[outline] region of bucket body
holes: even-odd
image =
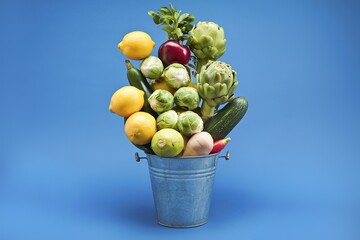
[[[215,172],[218,158],[218,154],[195,157],[167,158],[163,158],[151,154],[147,154],[147,158],[153,195],[157,216],[157,220],[159,224],[170,227],[195,227],[207,223],[210,205]]]

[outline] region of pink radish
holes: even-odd
[[[232,138],[227,138],[225,139],[217,140],[214,144],[212,149],[210,153],[211,154],[215,153],[219,153],[222,149],[224,149],[227,144],[231,139]]]

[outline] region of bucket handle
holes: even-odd
[[[135,158],[136,162],[140,162],[141,159],[147,159],[147,157],[140,157],[138,153],[139,152],[135,152]],[[219,156],[219,158],[224,158],[225,160],[229,160],[230,158],[230,151],[227,151],[225,155],[223,156]]]
[[[140,162],[141,159],[147,159],[147,157],[140,157],[138,153],[139,152],[135,152],[135,158],[136,162]]]
[[[219,158],[224,158],[225,160],[229,160],[230,158],[230,151],[227,151],[225,155],[223,156],[219,156]]]

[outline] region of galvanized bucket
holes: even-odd
[[[215,172],[218,158],[224,158],[229,161],[230,155],[228,151],[225,156],[219,156],[219,154],[214,154],[203,156],[191,157],[163,158],[156,155],[146,154],[146,157],[139,157],[139,153],[135,153],[135,158],[137,162],[141,159],[147,159],[148,164],[153,195],[157,216],[157,220],[160,225],[177,228],[196,227],[207,223],[210,205]]]

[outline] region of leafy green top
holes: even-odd
[[[158,12],[148,11],[148,14],[152,17],[155,24],[158,25],[164,25],[163,30],[167,32],[167,38],[170,39],[181,41],[187,40],[188,38],[187,34],[191,30],[193,26],[191,23],[195,20],[194,16],[188,13],[181,14],[181,10],[175,10],[172,4],[170,4],[170,8],[164,7],[164,6],[159,8]]]

